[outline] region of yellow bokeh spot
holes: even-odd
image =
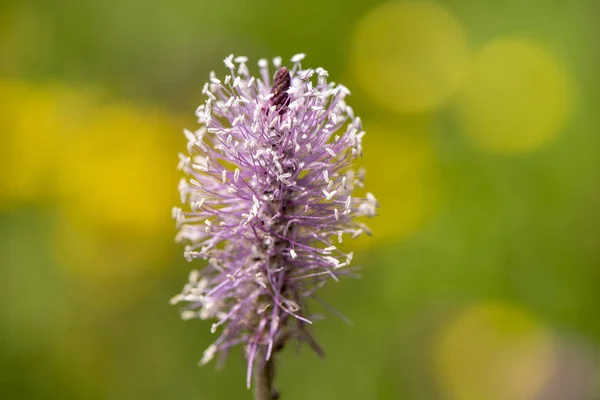
[[[375,9],[362,20],[357,30],[352,53],[352,63],[356,78],[361,87],[374,101],[396,112],[407,113],[429,111],[436,108],[457,88],[464,73],[467,60],[467,47],[465,35],[459,22],[450,12],[434,2],[408,1],[404,2],[394,1],[382,5]]]
[[[180,176],[176,168],[181,128],[184,124],[180,118],[153,107],[118,102],[87,89],[83,90],[60,85],[0,81],[0,129],[3,135],[0,150],[0,204],[8,206],[31,202],[53,206],[58,212],[53,249],[60,267],[79,277],[98,282],[125,282],[163,263],[171,248],[175,229],[170,210],[179,200],[176,188]]]
[[[107,279],[132,277],[163,259],[169,246],[174,229],[169,210],[179,199],[176,190],[178,175],[176,169],[176,150],[173,142],[167,139],[178,135],[180,125],[158,110],[121,104],[110,104],[98,107],[62,143],[65,156],[59,166],[58,198],[65,226],[59,227],[55,236],[57,253],[62,264],[74,272],[95,279]]]
[[[92,224],[102,229],[121,234],[125,232],[150,234],[162,231],[173,222],[164,217],[178,198],[176,194],[177,177],[176,164],[176,150],[166,138],[175,136],[181,130],[155,109],[137,109],[124,105],[102,107],[71,136],[63,142],[63,151],[66,155],[60,166],[60,194],[64,204],[68,204],[67,214],[87,224]]]
[[[47,200],[52,191],[52,179],[55,172],[56,160],[60,158],[60,147],[56,136],[57,132],[61,132],[68,126],[69,110],[68,105],[79,101],[79,96],[69,91],[56,87],[37,88],[33,85],[17,82],[0,81],[0,130],[2,134],[2,146],[0,146],[0,200],[5,204],[24,202],[37,202]]]
[[[455,400],[534,400],[555,370],[555,341],[549,330],[530,314],[517,307],[500,303],[488,303],[475,306],[463,312],[442,331],[434,353],[437,371],[447,398]]]
[[[482,48],[475,58],[458,97],[459,113],[465,134],[478,148],[501,153],[513,153],[532,150],[554,139],[567,123],[573,109],[573,87],[572,80],[558,58],[547,50],[528,40],[516,38],[504,38],[489,43]]]
[[[399,128],[379,126],[366,123],[369,129],[365,139],[365,155],[358,163],[366,168],[365,188],[376,196],[381,206],[378,210],[378,217],[364,221],[373,230],[373,237],[377,242],[390,239],[401,239],[419,229],[433,210],[436,203],[436,184],[434,152],[426,132],[416,129]]]

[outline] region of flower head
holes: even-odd
[[[355,173],[349,168],[353,160],[362,153],[361,142],[364,135],[360,120],[346,103],[348,88],[327,81],[328,72],[323,69],[303,69],[301,64],[304,54],[293,56],[291,70],[281,66],[281,58],[274,58],[273,63],[277,70],[273,78],[265,58],[258,61],[260,77],[252,77],[246,64],[248,58],[228,56],[224,62],[230,73],[220,81],[213,72],[203,90],[208,100],[196,110],[201,127],[194,132],[186,130],[188,155],[180,155],[179,167],[188,176],[180,181],[179,190],[186,209],[174,208],[174,214],[179,230],[176,240],[186,242],[185,256],[190,261],[199,258],[209,261],[202,271],[193,271],[181,294],[173,297],[173,303],[187,302],[182,314],[183,318],[213,319],[212,332],[220,331],[220,337],[205,351],[201,364],[210,361],[217,352],[224,357],[234,345],[243,345],[248,359],[248,380],[258,348],[268,360],[274,350],[291,337],[306,342],[320,353],[320,349],[307,330],[307,325],[312,323],[305,304],[325,282],[344,274],[354,254],[342,252],[336,245],[346,236],[357,237],[369,229],[355,218],[363,216],[373,216],[378,203],[369,192],[364,199],[352,195],[354,189],[363,187],[364,172]]]

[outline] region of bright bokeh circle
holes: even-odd
[[[71,216],[108,232],[137,234],[141,232],[152,234],[171,228],[171,221],[164,216],[177,197],[174,190],[165,189],[167,185],[176,186],[177,178],[173,165],[175,152],[166,137],[176,131],[176,124],[157,110],[140,108],[119,104],[99,107],[73,136],[64,141],[63,146],[67,158],[60,165],[61,176],[59,188],[63,200],[69,204],[67,212]]]
[[[367,122],[369,130],[365,138],[365,156],[357,162],[366,168],[365,188],[376,196],[381,206],[378,210],[378,217],[364,221],[373,230],[373,241],[379,243],[383,241],[402,239],[417,231],[434,211],[436,204],[437,185],[434,150],[427,134],[423,129],[371,124]]]
[[[378,6],[361,21],[357,29],[353,44],[351,61],[355,77],[362,89],[372,100],[393,111],[403,113],[426,112],[436,108],[457,88],[464,73],[467,62],[467,49],[466,38],[461,25],[454,15],[441,6],[433,2],[411,1],[393,1]]]
[[[555,369],[555,341],[550,331],[538,320],[528,312],[518,307],[497,302],[479,304],[465,310],[461,313],[442,331],[436,344],[434,356],[437,373],[447,398],[455,400],[535,400],[548,381]]]
[[[554,139],[565,126],[571,115],[573,104],[573,88],[572,79],[560,60],[556,55],[532,41],[518,38],[503,38],[491,42],[484,46],[475,57],[458,98],[459,114],[464,134],[478,148],[497,153],[515,153],[533,150]]]
[[[166,240],[172,236],[173,224],[169,217],[169,210],[179,200],[175,189],[178,179],[174,155],[176,151],[168,137],[179,130],[177,121],[157,109],[133,106],[128,104],[112,103],[99,106],[90,111],[86,119],[73,126],[70,138],[62,137],[62,145],[65,158],[58,164],[59,178],[57,182],[59,205],[63,222],[57,229],[55,235],[55,250],[60,263],[73,274],[92,280],[109,281],[115,278],[135,278],[152,266],[159,265],[148,260],[164,260],[168,246]]]
[[[0,204],[7,205],[23,202],[44,202],[50,197],[52,189],[51,181],[55,172],[56,161],[59,157],[60,148],[53,133],[64,130],[67,124],[58,111],[67,104],[77,100],[78,97],[58,88],[38,88],[33,85],[16,81],[0,81],[0,96],[2,100],[0,110],[0,130],[2,137],[2,144],[0,148]]]
[[[61,84],[37,84],[29,82],[0,80],[0,97],[5,100],[0,108],[0,130],[3,136],[0,151],[0,207],[18,207],[30,203],[53,208],[56,217],[50,245],[56,266],[80,282],[87,282],[85,294],[102,298],[102,304],[116,303],[135,298],[142,288],[137,283],[142,275],[160,271],[171,252],[174,224],[170,217],[170,210],[179,200],[176,188],[179,177],[176,153],[179,146],[174,139],[184,124],[180,118],[156,107],[132,104],[110,98],[93,88],[79,88]]]

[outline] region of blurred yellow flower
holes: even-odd
[[[69,94],[61,90],[39,89],[26,83],[0,81],[0,130],[2,134],[2,144],[0,148],[0,203],[5,205],[18,202],[42,201],[48,198],[51,191],[50,182],[55,171],[55,162],[58,157],[59,147],[56,141],[55,133],[61,131],[66,122],[59,111],[69,99]]]
[[[375,101],[393,111],[404,113],[431,111],[436,108],[457,88],[464,73],[468,54],[465,34],[458,20],[447,10],[434,2],[418,1],[392,1],[379,6],[366,16],[359,25],[354,40],[351,61],[356,78],[364,91]]]
[[[457,400],[535,400],[554,370],[555,364],[555,340],[548,328],[526,311],[518,307],[507,304],[491,302],[479,304],[465,310],[442,331],[435,349],[434,357],[439,378],[449,398]]]
[[[62,142],[64,157],[60,164],[59,194],[63,203],[69,206],[64,210],[69,217],[113,233],[134,235],[159,233],[172,226],[172,221],[165,217],[177,197],[175,188],[177,184],[175,151],[168,140],[180,131],[175,124],[157,110],[149,109],[138,109],[124,105],[102,106],[80,129]]]
[[[106,278],[123,277],[145,269],[162,259],[171,242],[173,227],[169,211],[178,198],[176,191],[177,182],[175,150],[172,140],[179,132],[180,125],[159,110],[122,104],[112,104],[99,107],[68,137],[64,138],[62,143],[64,156],[59,166],[58,198],[65,225],[57,229],[57,253],[66,266],[89,277]]]
[[[89,90],[81,90],[58,85],[38,85],[29,83],[0,81],[0,127],[3,139],[0,148],[0,204],[8,205],[34,201],[40,204],[48,204],[59,209],[59,218],[54,238],[54,250],[60,265],[80,277],[103,281],[136,276],[160,265],[171,246],[174,229],[169,210],[177,201],[176,143],[183,124],[181,120],[153,107],[135,106],[102,97]]]
[[[574,96],[573,89],[573,80],[559,58],[553,53],[532,41],[516,37],[498,39],[485,45],[476,56],[458,97],[458,108],[465,135],[478,147],[485,150],[502,153],[512,153],[533,150],[554,139],[565,126],[572,113]]]

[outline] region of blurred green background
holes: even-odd
[[[241,352],[233,353],[223,371],[195,366],[212,339],[206,321],[182,321],[168,300],[179,291],[191,268],[173,240],[175,229],[169,210],[178,203],[177,152],[186,148],[181,129],[196,127],[193,112],[202,101],[201,88],[211,69],[223,76],[222,59],[230,53],[249,56],[253,66],[258,58],[307,52],[306,66],[327,68],[332,79],[353,90],[349,102],[364,121],[366,184],[381,202],[380,216],[370,223],[375,236],[355,243],[364,278],[329,284],[323,296],[354,322],[349,327],[333,316],[316,324],[315,331],[328,355],[322,361],[304,347],[299,354],[291,347],[281,357],[277,382],[284,399],[600,400],[600,77],[600,6],[596,0],[413,1],[307,0],[296,2],[261,0],[134,1],[130,0],[1,0],[0,17],[0,399],[250,399],[244,380],[245,367]]]

